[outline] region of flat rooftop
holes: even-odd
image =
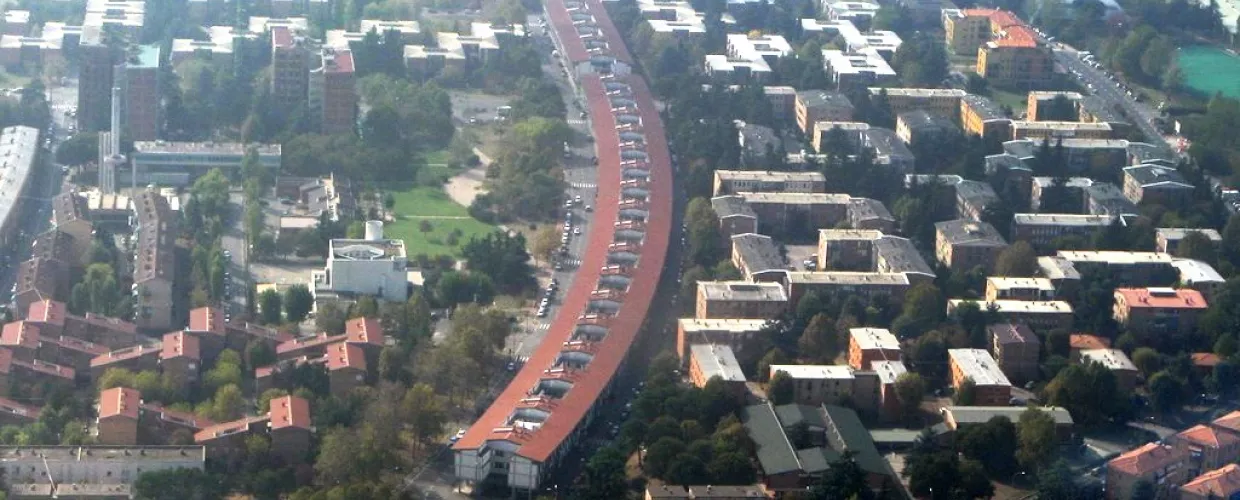
[[[678,321],[679,328],[687,333],[710,332],[748,333],[758,331],[765,327],[772,320],[768,319],[713,319],[681,318]]]
[[[332,259],[341,260],[377,260],[406,258],[404,240],[333,239],[329,243],[329,254]]]
[[[261,156],[281,156],[282,145],[278,144],[245,144],[238,142],[198,142],[164,141],[138,141],[134,143],[134,148],[137,154],[190,154],[213,155],[230,155],[243,156],[251,147]]]
[[[725,345],[720,346],[703,344],[690,345],[692,359],[695,360],[704,377],[708,379],[718,376],[727,382],[745,382],[745,377],[731,348]]]
[[[698,286],[699,294],[703,296],[708,300],[786,302],[787,294],[782,284],[768,282],[756,283],[744,281],[699,281]]]
[[[987,351],[980,349],[949,349],[948,354],[953,364],[958,367],[967,377],[972,379],[977,386],[1011,386],[1010,382],[995,361]]]
[[[855,378],[852,368],[846,365],[770,365],[770,373],[774,374],[781,371],[786,372],[791,378],[800,380],[813,379],[851,379]]]

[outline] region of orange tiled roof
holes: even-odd
[[[1134,476],[1143,476],[1157,470],[1185,459],[1184,452],[1173,447],[1156,443],[1149,443],[1123,454],[1108,462],[1108,469],[1128,474]]]
[[[23,347],[29,349],[37,349],[39,345],[40,331],[37,323],[25,321],[16,321],[4,325],[0,337],[0,345],[7,347]]]
[[[1218,365],[1221,361],[1221,357],[1216,354],[1208,352],[1191,353],[1191,358],[1193,366],[1207,367],[1211,368]]]
[[[1214,420],[1211,425],[1221,428],[1240,433],[1240,409],[1227,414]]]
[[[1220,448],[1240,443],[1240,437],[1232,433],[1223,431],[1216,428],[1204,425],[1196,425],[1177,434],[1176,437],[1202,446],[1213,448]]]
[[[1119,288],[1115,290],[1115,296],[1122,296],[1129,308],[1164,308],[1187,309],[1205,309],[1207,304],[1203,296],[1199,291],[1191,289],[1175,289],[1173,294],[1152,294],[1150,288]]]
[[[101,391],[99,398],[99,418],[102,419],[117,416],[121,416],[135,420],[139,418],[139,407],[141,403],[141,392],[131,388],[118,387]]]
[[[270,428],[274,430],[293,427],[307,429],[311,429],[311,421],[308,401],[299,397],[290,395],[270,400]]]
[[[1221,468],[1207,472],[1190,481],[1181,487],[1181,492],[1194,494],[1206,498],[1231,498],[1240,491],[1240,466],[1233,464],[1229,464]]]
[[[353,368],[364,371],[367,369],[366,359],[362,348],[356,345],[343,342],[328,346],[326,354],[326,365],[329,370],[335,370],[345,368]]]

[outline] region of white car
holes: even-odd
[[[578,227],[573,229],[573,234],[576,235],[580,235],[581,233],[582,232],[580,227]]]

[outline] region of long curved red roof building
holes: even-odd
[[[598,158],[596,210],[577,275],[541,344],[503,392],[454,445],[456,478],[467,483],[479,483],[491,476],[501,476],[510,488],[534,491],[574,445],[595,416],[596,405],[610,389],[647,315],[664,265],[672,221],[672,180],[671,163],[663,126],[646,81],[629,73],[632,59],[599,0],[547,0],[546,6],[552,38],[574,77],[574,85],[588,107]]]

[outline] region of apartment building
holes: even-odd
[[[1039,374],[1040,341],[1036,334],[1026,325],[1019,323],[1001,323],[988,325],[986,329],[989,342],[989,351],[998,364],[1001,371],[1011,380],[1021,383],[1037,379]]]
[[[697,344],[690,347],[688,374],[689,380],[695,387],[704,388],[711,379],[718,377],[729,391],[738,401],[743,400],[747,393],[745,376],[731,348],[725,345],[720,346],[703,344]]]
[[[321,357],[327,354],[327,349],[332,345],[343,342],[363,348],[368,358],[374,357],[371,366],[377,366],[377,358],[378,352],[384,344],[384,333],[382,327],[376,319],[368,318],[356,318],[346,322],[346,330],[344,334],[336,335],[331,335],[324,333],[311,337],[305,337],[289,340],[276,346],[276,352],[277,358],[283,361],[303,357]]]
[[[1056,290],[1052,281],[1048,278],[1020,277],[1009,277],[991,276],[986,278],[985,298],[987,301],[1006,300],[1049,301],[1056,299]]]
[[[117,368],[124,369],[135,372],[159,370],[159,361],[163,351],[162,342],[146,345],[137,345],[125,348],[113,350],[95,357],[90,362],[91,374],[91,380],[98,381],[108,369]]]
[[[1155,287],[1168,286],[1175,283],[1178,277],[1178,272],[1173,264],[1174,259],[1171,255],[1151,252],[1101,251],[1059,251],[1057,255],[1069,262],[1080,272],[1085,272],[1091,268],[1105,268],[1120,285],[1134,287]]]
[[[1180,242],[1190,234],[1199,234],[1204,237],[1217,249],[1221,242],[1222,238],[1220,233],[1216,229],[1202,228],[1156,228],[1156,243],[1155,252],[1173,254],[1177,253]]]
[[[115,83],[114,71],[116,64],[116,55],[110,46],[105,45],[101,31],[97,28],[83,29],[78,48],[80,65],[79,69],[76,126],[80,132],[96,132],[109,129],[110,125],[112,89]]]
[[[1080,351],[1099,349],[1109,349],[1111,346],[1111,342],[1108,338],[1090,334],[1074,334],[1070,334],[1070,359],[1079,359]]]
[[[871,370],[873,363],[883,361],[902,361],[902,351],[898,339],[889,330],[880,328],[850,328],[849,336],[848,365],[857,370]]]
[[[89,264],[89,251],[94,239],[94,226],[86,199],[78,195],[76,191],[68,191],[60,194],[52,198],[52,221],[54,228],[54,232],[45,233],[36,239],[36,243],[43,238],[53,238],[53,241],[44,241],[44,244],[58,247],[63,244],[67,244],[70,250],[68,254],[58,258],[71,265],[84,267]],[[63,238],[56,233],[62,234],[68,237],[68,241],[59,241]]]
[[[719,222],[719,232],[726,242],[730,242],[732,236],[758,232],[758,222],[757,215],[743,197],[735,195],[715,196],[711,200],[712,208]]]
[[[1205,262],[1189,259],[1174,259],[1172,265],[1179,273],[1179,286],[1196,290],[1202,293],[1207,301],[1212,300],[1227,282],[1222,275],[1212,266]]]
[[[935,223],[935,257],[940,263],[949,268],[970,270],[980,266],[988,272],[992,271],[999,255],[1007,247],[1007,243],[995,228],[988,223],[975,220],[959,219]]]
[[[13,301],[19,311],[28,308],[30,304],[42,300],[66,300],[70,291],[70,266],[61,260],[37,257],[18,264],[13,291]]]
[[[1012,128],[1012,140],[1023,140],[1027,139],[1037,141],[1073,138],[1090,139],[1111,139],[1115,135],[1112,127],[1107,123],[1067,122],[1063,121],[1045,121],[1013,120],[1011,124]]]
[[[959,134],[960,130],[951,119],[920,109],[898,114],[897,118],[896,133],[905,143],[911,146],[939,143]]]
[[[1145,203],[1154,204],[1159,204],[1172,209],[1190,204],[1193,198],[1194,186],[1185,179],[1176,169],[1159,165],[1139,165],[1123,168],[1123,190],[1125,197],[1135,204]]]
[[[165,334],[162,339],[159,363],[162,372],[168,375],[184,388],[199,381],[199,373],[203,362],[200,341],[197,336],[179,331]]]
[[[862,146],[873,156],[875,165],[889,168],[897,172],[906,174],[914,171],[916,158],[904,142],[899,139],[895,132],[884,128],[873,127],[862,132]]]
[[[940,411],[944,418],[944,425],[949,429],[958,433],[970,427],[984,425],[995,417],[1003,417],[1014,423],[1018,423],[1021,415],[1029,408],[1022,406],[1016,406],[1005,405],[1001,406],[944,406]],[[1035,408],[1051,417],[1055,423],[1055,432],[1057,440],[1064,445],[1071,442],[1074,435],[1074,422],[1068,410],[1062,407],[1050,406],[1044,406]]]
[[[973,405],[982,406],[1000,406],[1008,404],[1011,398],[1011,383],[995,361],[987,351],[979,349],[948,349],[949,361],[952,387],[956,390],[960,389],[965,380],[971,380],[975,386]]]
[[[761,222],[763,233],[774,235],[786,240],[811,234],[814,229],[825,227],[833,227],[844,221],[848,221],[849,209],[852,199],[848,194],[822,193],[763,192],[744,192],[739,194]]]
[[[792,379],[794,386],[794,404],[809,405],[836,404],[845,400],[852,401],[858,409],[874,409],[880,392],[877,375],[872,372],[857,371],[846,365],[770,365],[769,377],[773,377],[780,372],[784,372]]]
[[[88,313],[84,316],[77,316],[68,313],[66,304],[58,301],[44,300],[30,304],[25,321],[39,325],[40,336],[53,337],[65,336],[104,346],[110,349],[117,349],[134,345],[140,342],[136,324],[118,319]]]
[[[139,391],[129,388],[118,387],[100,391],[98,405],[98,416],[96,422],[97,439],[100,444],[133,446],[138,444],[138,430],[140,414],[141,397]]]
[[[1180,449],[1188,457],[1187,464],[1189,477],[1193,477],[1235,462],[1240,456],[1240,435],[1233,433],[1221,428],[1207,425],[1197,425],[1173,435],[1167,439],[1167,443]]]
[[[1106,215],[1120,217],[1134,217],[1140,214],[1138,207],[1124,196],[1120,188],[1111,183],[1095,182],[1084,189],[1084,208],[1087,214]]]
[[[28,384],[45,384],[70,389],[74,386],[75,378],[75,372],[71,367],[63,366],[36,359],[31,361],[16,358],[11,350],[0,349],[0,397],[8,397],[12,388]]]
[[[308,74],[308,105],[313,118],[322,134],[352,134],[357,126],[358,98],[356,87],[353,53],[349,49],[322,48],[317,55],[318,63]]]
[[[996,37],[978,49],[976,72],[994,85],[1005,87],[1035,88],[1049,85],[1054,74],[1054,58],[1050,48],[1041,44],[1031,29],[1024,26],[1007,26]],[[1013,131],[1017,129],[1016,122],[1013,122]]]
[[[825,176],[819,172],[785,172],[730,170],[716,170],[714,174],[713,187],[713,197],[749,192],[780,193],[825,193],[826,181]]]
[[[1114,373],[1117,381],[1117,388],[1126,393],[1135,390],[1137,383],[1138,371],[1135,365],[1127,355],[1122,350],[1107,348],[1099,349],[1080,349],[1076,351],[1076,361],[1082,364],[1091,363],[1098,363]]]
[[[186,60],[195,59],[202,59],[215,64],[227,64],[233,61],[237,41],[241,39],[248,39],[249,35],[240,32],[232,26],[210,26],[201,28],[207,35],[207,40],[201,40],[189,38],[173,38],[171,46],[170,63],[174,68]],[[329,30],[327,37],[330,43],[332,37],[330,33],[335,30]]]
[[[134,237],[137,249],[134,259],[133,275],[135,307],[134,323],[140,328],[156,331],[167,331],[173,328],[176,318],[174,288],[177,278],[176,262],[177,214],[171,210],[167,199],[152,189],[140,191],[134,198],[135,218]]]
[[[998,300],[981,302],[969,300],[950,299],[947,308],[949,315],[954,314],[956,308],[966,303],[974,302],[983,310],[993,310],[1006,321],[1014,323],[1022,323],[1026,324],[1035,331],[1046,332],[1057,329],[1066,329],[1071,327],[1073,320],[1073,310],[1070,303],[1063,301],[1035,301],[1013,300]]]
[[[822,54],[825,69],[835,90],[843,92],[870,86],[894,83],[897,79],[897,73],[877,50],[865,50],[855,53],[849,53],[841,50],[823,49]]]
[[[158,139],[162,124],[160,63],[161,59],[160,48],[154,45],[138,47],[136,51],[126,55],[124,60],[115,68],[114,73],[116,81],[115,86],[120,89],[120,104],[123,130],[132,141],[148,141]]]
[[[869,124],[863,122],[843,121],[819,121],[811,124],[812,131],[810,135],[810,142],[815,151],[822,154],[852,155],[862,150],[864,139],[864,133],[871,128]],[[845,139],[841,142],[839,138]]]
[[[365,386],[368,369],[365,351],[358,345],[345,342],[341,342],[327,347],[324,357],[324,364],[328,372],[330,388],[332,395],[342,399],[346,398],[358,387]]]
[[[770,318],[730,319],[713,319],[679,318],[677,324],[677,353],[682,363],[688,363],[689,347],[695,345],[713,345],[728,346],[738,359],[756,358],[762,355],[755,343],[758,336],[771,320]]]
[[[763,281],[782,282],[786,275],[786,261],[778,246],[771,237],[753,233],[732,236],[731,263],[739,270],[746,280],[756,282]]]
[[[813,292],[823,296],[831,296],[844,297],[855,296],[867,303],[876,300],[884,301],[894,307],[901,305],[907,293],[915,283],[911,281],[909,273],[891,272],[854,272],[844,271],[808,272],[788,271],[789,304],[796,304],[808,293]]]
[[[892,88],[870,87],[869,90],[871,101],[885,98],[893,114],[897,115],[909,112],[920,110],[945,119],[952,120],[959,116],[962,99],[969,94],[961,89],[907,88]]]
[[[271,37],[271,58],[272,62],[271,93],[275,101],[285,106],[294,107],[307,102],[311,53],[309,43],[301,34],[287,26],[275,26],[270,29]]]
[[[875,199],[854,197],[849,200],[848,211],[848,220],[852,228],[874,230],[886,232],[895,232],[896,219],[883,203]]]
[[[1194,332],[1199,318],[1208,306],[1201,292],[1191,289],[1155,288],[1120,288],[1115,290],[1113,316],[1116,322],[1130,332],[1140,335],[1169,334],[1187,335]]]
[[[989,183],[969,180],[963,180],[955,185],[957,218],[975,221],[980,221],[986,207],[999,201],[999,198]]]
[[[311,272],[311,289],[318,301],[338,297],[372,296],[380,300],[402,302],[409,297],[409,286],[406,270],[408,262],[404,240],[384,238],[382,222],[368,221],[364,239],[333,239],[329,241],[328,256],[325,268]]]
[[[967,56],[974,56],[980,47],[993,37],[991,15],[1002,12],[989,9],[966,9],[944,12],[943,19],[946,47],[955,54]],[[1011,20],[1013,24],[1019,23],[1019,20]]]
[[[1224,498],[1233,498],[1240,493],[1240,466],[1233,463],[1202,474],[1179,487],[1178,491],[1180,500],[1208,500]]]
[[[1058,214],[1040,214],[1018,213],[1013,215],[1011,241],[1027,241],[1037,249],[1053,249],[1053,242],[1058,238],[1069,235],[1087,237],[1097,230],[1111,225],[1116,220],[1116,216],[1104,215]]]
[[[269,412],[265,415],[246,417],[235,421],[218,424],[206,428],[195,434],[195,442],[205,447],[207,456],[213,458],[224,458],[244,452],[246,439],[251,435],[266,434],[270,439],[272,453],[284,459],[287,463],[298,464],[306,461],[312,438],[315,429],[311,421],[309,401],[296,396],[285,396],[271,400]]]
[[[1138,482],[1143,481],[1154,485],[1157,495],[1166,496],[1171,494],[1177,486],[1191,478],[1187,464],[1188,457],[1185,452],[1175,447],[1158,443],[1149,443],[1143,446],[1122,454],[1106,463],[1105,491],[1107,500],[1121,500],[1130,498],[1133,490]]]
[[[1066,157],[1063,161],[1068,172],[1087,172],[1090,176],[1105,177],[1112,176],[1116,170],[1128,166],[1128,150],[1131,145],[1127,140],[1069,137],[1058,137],[1048,140],[1050,146],[1062,149]],[[1031,167],[1043,141],[1039,139],[1008,140],[1002,144],[1005,152],[1019,158]]]
[[[148,446],[140,447],[96,445],[90,446],[9,446],[0,448],[0,472],[5,476],[9,497],[16,499],[54,498],[79,499],[116,499],[133,497],[131,486],[143,473],[183,469],[204,470],[205,458],[202,446]]]
[[[1003,112],[1002,108],[987,97],[969,94],[960,98],[960,120],[962,127],[967,133],[979,136],[985,139],[1006,139],[1011,137],[1011,119]]]
[[[803,134],[808,136],[814,133],[814,125],[819,121],[842,122],[849,122],[853,120],[854,107],[847,97],[840,93],[822,90],[809,90],[796,92],[795,107],[795,118],[797,126]]]
[[[782,314],[788,306],[788,295],[783,285],[778,283],[754,283],[743,281],[699,281],[697,285],[696,319],[734,319],[757,318],[775,318]]]

